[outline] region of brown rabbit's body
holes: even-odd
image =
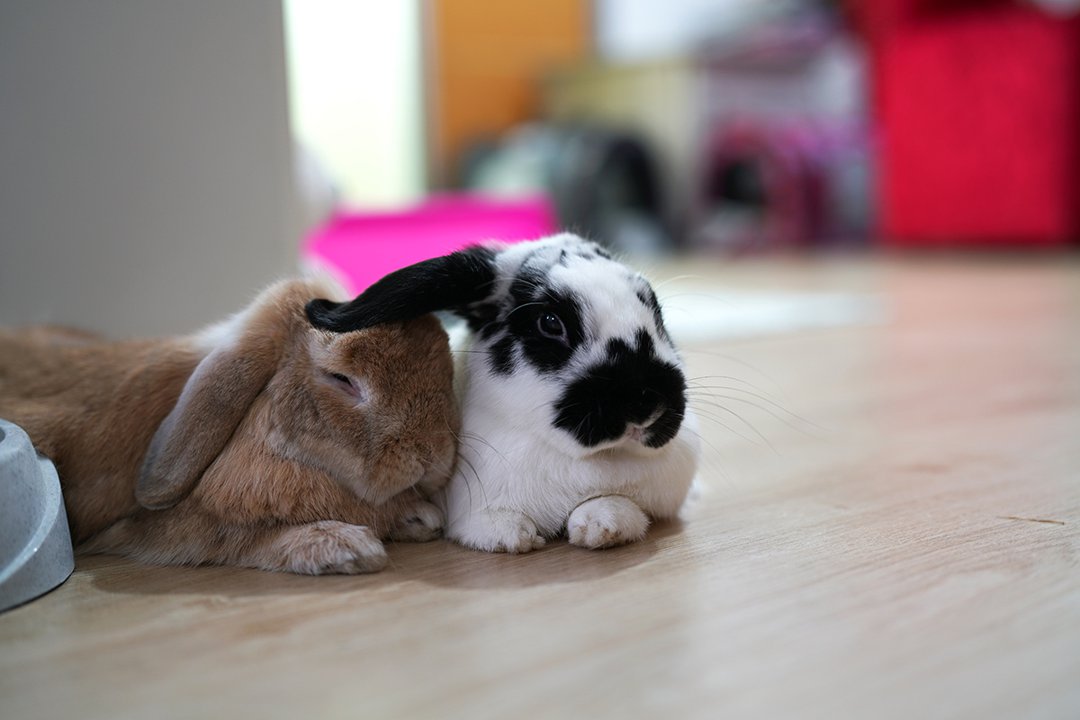
[[[343,336],[312,329],[303,314],[304,303],[328,290],[310,281],[288,281],[271,287],[245,311],[197,336],[113,343],[82,332],[45,328],[0,332],[0,415],[24,428],[39,451],[57,464],[74,541],[88,551],[121,553],[157,563],[218,563],[306,573],[374,571],[386,564],[380,539],[427,540],[440,534],[442,517],[418,492],[445,483],[453,462],[457,416],[452,390],[452,370],[445,332],[431,315]]]
[[[77,544],[139,508],[134,492],[140,466],[154,431],[172,408],[202,355],[187,343],[172,341],[140,341],[113,343],[59,329],[36,328],[19,331],[0,331],[0,415],[25,429],[38,451],[53,460],[61,479],[73,539]]]

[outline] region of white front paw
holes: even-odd
[[[450,537],[465,546],[480,550],[492,552],[523,553],[542,547],[546,540],[541,536],[534,521],[522,512],[514,510],[493,509],[474,512],[466,519],[451,526]]]
[[[644,537],[649,525],[649,519],[636,503],[626,497],[617,495],[610,495],[590,499],[577,506],[570,515],[567,524],[567,529],[570,543],[585,548],[596,549],[629,543],[640,540]]]

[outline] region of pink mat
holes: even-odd
[[[328,271],[341,282],[350,294],[358,294],[386,274],[419,261],[449,253],[469,245],[488,240],[515,242],[539,238],[557,231],[553,208],[546,198],[503,200],[464,195],[443,195],[434,197],[415,207],[400,211],[384,212],[341,211],[307,237],[302,247],[302,259],[305,264]]]

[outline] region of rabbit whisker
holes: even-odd
[[[766,447],[775,453],[779,454],[771,442],[755,427],[739,414],[717,403],[708,403],[709,411],[695,404],[694,410],[701,417],[712,422],[749,443],[761,447]],[[725,412],[737,419],[759,438],[760,442],[727,424],[722,421],[712,411],[713,409]]]
[[[725,400],[749,405],[771,416],[788,427],[803,434],[812,435],[816,433],[825,434],[829,432],[826,428],[799,416],[781,407],[775,410],[767,404],[762,404],[751,399],[734,395],[727,395],[719,393],[712,393],[708,396],[715,400]]]
[[[688,432],[698,439],[701,443],[705,445],[718,456],[723,456],[723,451],[711,441],[699,432],[688,428]],[[718,463],[711,466],[723,477],[726,482],[731,483],[733,479],[723,467]]]
[[[825,431],[823,427],[789,410],[774,400],[765,395],[729,385],[706,385],[696,384],[689,389],[706,391],[715,390],[723,390],[728,392],[741,393],[761,401],[779,412],[773,412],[763,406],[756,406],[771,414],[785,422],[780,416],[781,414],[819,430]],[[736,396],[709,393],[713,398],[724,398],[744,403],[755,404],[750,400]]]

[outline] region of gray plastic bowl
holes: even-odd
[[[13,423],[0,419],[0,612],[25,603],[57,587],[70,576],[74,568],[74,555],[59,480],[54,466],[47,458],[38,456],[27,434]]]

